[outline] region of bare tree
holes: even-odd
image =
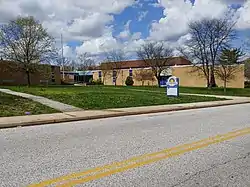
[[[166,46],[161,42],[151,42],[143,45],[141,47],[137,52],[138,57],[141,59],[151,68],[153,72],[155,77],[157,78],[159,87],[160,87],[160,75],[162,72],[164,70],[169,67],[169,63],[173,56],[173,49],[170,48]]]
[[[77,70],[82,71],[86,71],[92,69],[93,69],[93,68],[95,65],[95,61],[92,59],[91,58],[88,53],[82,53],[78,55],[77,60],[78,61],[77,66]]]
[[[75,68],[79,71],[84,71],[84,82],[86,82],[86,78],[87,72],[88,70],[92,70],[95,65],[95,61],[92,59],[91,58],[88,53],[82,53],[78,55],[77,59],[78,63],[77,64],[77,68]]]
[[[51,58],[53,58],[55,53],[54,44],[54,40],[47,32],[43,27],[42,24],[37,21],[32,17],[19,17],[18,19],[12,20],[7,24],[1,26],[0,31],[0,39],[1,53],[2,57],[8,60],[16,62],[16,67],[11,67],[16,69],[20,71],[20,70],[25,72],[27,76],[27,82],[29,86],[31,83],[31,78],[30,74],[34,73],[39,71],[39,65],[41,64],[50,62]]]
[[[71,59],[67,57],[63,57],[63,58],[58,56],[55,60],[56,64],[56,65],[60,66],[61,69],[65,68],[64,69],[64,71],[73,71],[75,67],[74,60],[71,60]]]
[[[147,81],[152,81],[154,79],[154,75],[152,71],[152,70],[141,69],[141,70],[136,71],[135,74],[135,80],[140,81],[141,81],[142,85],[143,86],[144,86],[144,82]]]
[[[244,54],[241,50],[236,48],[234,49],[225,49],[227,48],[223,49],[221,54],[219,58],[219,65],[214,69],[215,75],[217,75],[219,79],[223,81],[224,85],[224,92],[226,92],[227,84],[228,83],[232,80],[235,79],[236,75],[239,70],[239,60]]]
[[[126,60],[126,58],[125,53],[121,50],[113,50],[105,53],[107,64],[108,62],[108,68],[112,71],[115,85],[116,85],[117,81],[117,79],[121,71],[122,63],[122,62]]]
[[[70,66],[72,72],[73,71],[76,69],[77,65],[77,63],[75,59],[74,59],[70,60],[69,68]]]
[[[212,18],[214,19],[205,18],[198,21],[193,21],[189,23],[189,30],[190,38],[186,41],[185,46],[180,49],[181,53],[187,58],[194,63],[197,71],[202,72],[203,76],[207,79],[207,87],[211,88],[216,86],[215,78],[214,73],[214,68],[218,60],[219,55],[224,47],[229,47],[230,43],[236,36],[234,28],[235,24],[236,23],[231,20],[230,15],[226,14],[223,18]]]
[[[112,65],[111,64],[107,62],[104,62],[100,64],[100,68],[102,72],[103,81],[102,79],[104,86],[106,81],[107,76],[111,73],[112,69]]]

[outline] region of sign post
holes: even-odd
[[[166,93],[167,91],[167,96],[172,97],[178,97],[179,95],[179,78],[174,77],[176,76],[172,76],[167,80]]]

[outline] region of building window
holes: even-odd
[[[113,71],[113,83],[116,83],[116,79],[117,73],[116,71]]]
[[[55,66],[51,66],[51,71],[54,72],[55,70]]]
[[[133,76],[132,71],[132,69],[129,69],[129,76],[132,77]]]
[[[100,80],[102,76],[102,72],[100,70],[98,73],[99,77]]]
[[[116,77],[117,72],[115,71],[113,71],[113,78],[117,78]]]
[[[55,73],[53,71],[51,74],[51,82],[54,83],[55,83]]]

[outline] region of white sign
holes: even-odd
[[[167,96],[175,96],[175,97],[179,96],[179,79],[174,76],[171,76],[167,81],[167,91],[166,89],[167,93]]]

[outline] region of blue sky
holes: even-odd
[[[142,3],[142,7],[129,7],[124,10],[121,14],[117,15],[115,15],[114,28],[114,35],[119,35],[117,34],[121,31],[128,20],[132,20],[130,26],[130,30],[132,33],[137,32],[141,32],[142,34],[142,38],[147,38],[149,35],[149,30],[150,26],[153,21],[158,21],[162,16],[163,18],[163,8],[161,7],[155,7],[151,5],[147,2],[143,2],[145,3]],[[138,21],[138,17],[139,17],[141,12],[147,12],[147,13],[144,18],[143,17],[141,21]]]

